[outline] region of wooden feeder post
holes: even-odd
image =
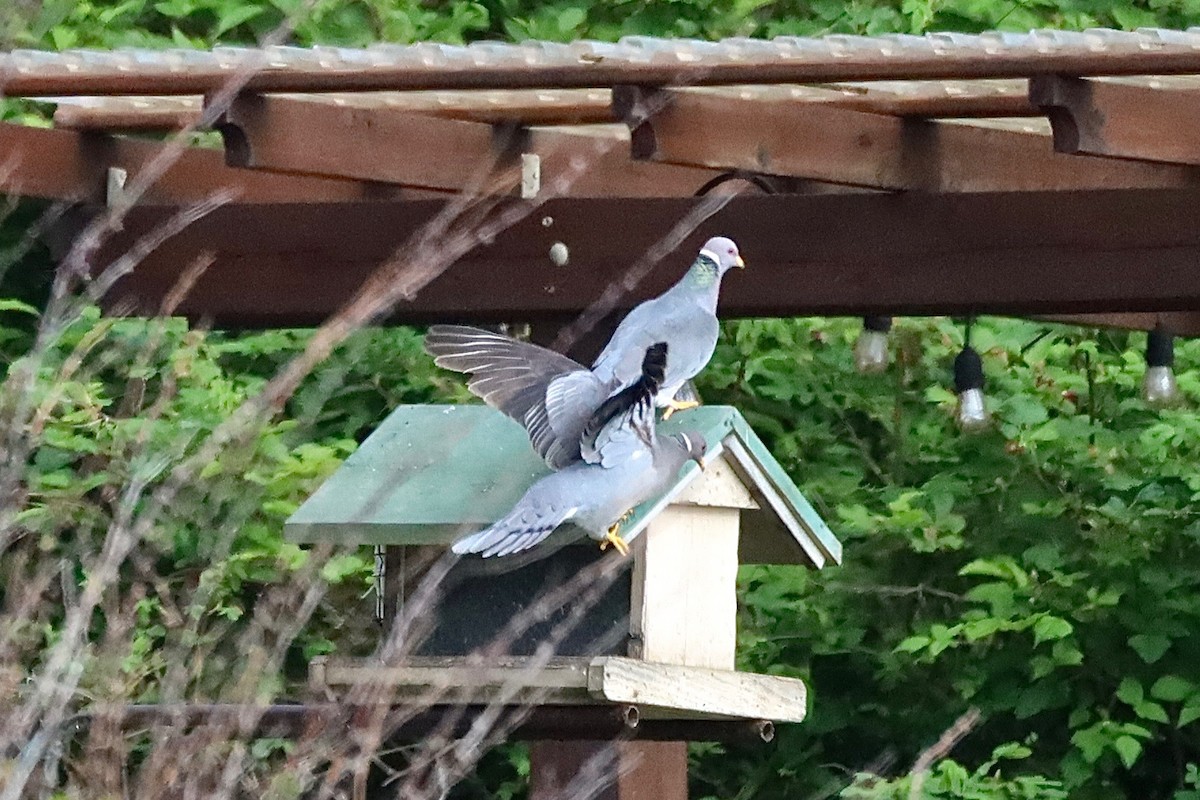
[[[607,785],[600,797],[616,800],[683,800],[687,795],[687,742],[719,738],[730,732],[769,731],[770,721],[799,722],[806,716],[806,687],[800,679],[736,671],[737,571],[740,564],[804,564],[817,567],[840,560],[841,546],[735,408],[706,406],[677,415],[661,427],[664,432],[696,431],[709,443],[705,470],[688,464],[664,494],[640,506],[621,531],[632,544],[629,567],[609,574],[611,581],[573,595],[557,607],[543,608],[542,598],[590,568],[616,563],[620,557],[565,529],[528,554],[492,559],[465,557],[453,564],[440,583],[437,607],[407,610],[427,623],[421,640],[405,642],[400,657],[325,658],[311,668],[312,683],[322,694],[335,696],[363,685],[387,687],[400,704],[434,696],[441,707],[459,709],[497,703],[539,712],[543,722],[513,734],[531,741],[532,799],[541,800]],[[401,406],[286,523],[291,540],[386,545],[385,610],[405,614],[415,563],[443,557],[449,543],[498,519],[546,469],[529,446],[521,426],[484,406]],[[537,608],[545,612],[522,632],[503,640],[503,655],[496,657],[497,637],[515,619]],[[554,658],[544,659],[547,644],[553,645]]]

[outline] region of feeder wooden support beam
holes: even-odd
[[[1160,89],[1056,75],[1043,75],[1030,80],[1030,101],[1046,112],[1052,124],[1055,150],[1061,153],[1091,155],[1188,165],[1200,165],[1200,94],[1190,91]]]
[[[720,169],[739,169],[875,188],[957,192],[1143,188],[1200,185],[1200,172],[1182,167],[1073,158],[1053,152],[1049,138],[1037,134],[930,121],[910,120],[819,104],[749,100],[673,90],[623,86],[614,88],[614,113],[629,124],[634,158]]]

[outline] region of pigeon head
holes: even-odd
[[[731,239],[724,237],[712,237],[705,243],[699,254],[701,258],[706,258],[716,264],[719,275],[724,275],[730,268],[745,268],[745,263],[740,255],[737,245]]]
[[[704,458],[707,452],[707,445],[703,435],[696,431],[692,430],[677,434],[673,437],[683,451],[687,459],[695,461],[703,471],[705,467]]]

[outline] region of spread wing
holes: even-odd
[[[430,328],[425,338],[425,347],[440,367],[470,375],[467,388],[486,403],[519,422],[526,428],[535,451],[555,470],[579,459],[579,435],[590,416],[607,395],[607,389],[589,370],[570,358],[543,347],[484,330],[465,326],[438,325]]]

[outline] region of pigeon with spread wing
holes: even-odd
[[[532,485],[508,514],[483,531],[465,536],[452,545],[454,553],[480,553],[484,556],[509,555],[535,546],[568,520],[605,546],[611,542],[623,555],[629,551],[626,541],[620,535],[620,524],[637,505],[667,490],[689,458],[702,466],[706,448],[703,436],[694,431],[667,437],[656,432],[654,398],[661,388],[669,346],[659,342],[646,349],[639,380],[606,400],[582,426],[581,448],[589,458],[542,477]]]
[[[652,399],[655,406],[667,408],[664,419],[677,410],[698,405],[694,400],[678,402],[675,398],[681,387],[704,368],[715,349],[719,330],[716,309],[722,277],[732,268],[745,266],[735,243],[726,237],[709,238],[685,276],[664,294],[638,305],[624,318],[591,369],[549,349],[492,332],[465,326],[439,325],[430,328],[424,344],[439,366],[470,375],[467,386],[474,394],[526,427],[535,450],[556,470],[590,456],[581,447],[585,426],[601,405],[640,380],[643,355],[657,341],[668,344],[672,358]]]

